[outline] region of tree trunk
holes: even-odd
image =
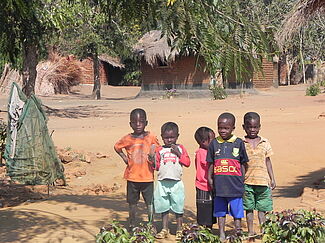
[[[281,85],[286,85],[288,84],[287,80],[288,82],[287,76],[288,78],[287,71],[287,61],[286,54],[284,53],[282,53],[279,59],[278,65],[278,69],[279,83]]]
[[[23,81],[23,85],[22,89],[26,96],[29,97],[33,94],[35,93],[35,82],[37,74],[36,68],[38,60],[37,46],[35,44],[27,42],[23,42],[23,70],[22,75]]]
[[[299,36],[300,38],[300,49],[299,47],[300,51],[299,49],[300,53],[300,57],[302,65],[303,79],[303,83],[306,84],[306,80],[305,71],[306,73],[304,60],[303,53],[303,28],[300,32]]]
[[[101,87],[99,71],[99,63],[98,54],[96,51],[92,56],[93,61],[94,79],[94,83],[92,95],[93,98],[98,100],[101,99],[100,89]]]

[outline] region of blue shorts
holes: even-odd
[[[214,210],[213,215],[216,217],[223,217],[227,215],[225,214],[230,214],[232,217],[237,218],[244,218],[243,200],[242,197],[220,197],[216,196],[214,199]],[[230,207],[228,210],[228,203]]]
[[[182,181],[168,180],[162,180],[156,182],[154,193],[154,204],[155,212],[158,213],[163,213],[168,211],[171,210],[175,213],[179,214],[183,214],[184,210],[184,204],[185,198],[184,185]]]

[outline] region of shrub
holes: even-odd
[[[141,72],[136,70],[137,71],[133,71],[127,72],[124,76],[124,82],[121,83],[123,84],[135,86],[140,86],[141,84],[140,78],[141,74]]]
[[[262,241],[266,243],[280,242],[283,243],[295,243],[311,243],[324,242],[325,238],[325,220],[320,214],[315,211],[311,211],[301,210],[297,211],[291,210],[285,210],[285,211],[273,213],[266,214],[266,221],[262,224],[262,228],[264,232]]]
[[[183,234],[181,240],[182,243],[189,243],[204,242],[217,243],[221,242],[219,239],[219,237],[213,234],[212,233],[210,229],[205,227],[196,225],[197,224],[194,224],[190,225],[185,225],[182,232]]]
[[[166,89],[165,92],[164,98],[170,99],[174,97],[175,95],[176,97],[177,90],[175,89]]]
[[[140,224],[140,226],[134,228],[133,227],[131,235],[127,230],[127,229],[117,222],[113,221],[112,223],[105,227],[101,228],[99,233],[96,236],[96,243],[131,243],[153,243],[154,241],[154,235],[155,231],[154,227],[150,224],[146,225]]]
[[[321,91],[319,85],[320,84],[314,84],[310,86],[306,89],[306,95],[309,96],[315,96],[321,93]]]
[[[320,80],[319,84],[321,87],[325,87],[325,80],[321,81]]]
[[[215,100],[224,99],[227,97],[227,94],[225,90],[222,86],[215,85],[211,85],[209,88],[209,91],[210,89],[212,95]]]

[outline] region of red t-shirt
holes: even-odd
[[[195,159],[196,173],[195,186],[199,189],[205,191],[210,191],[211,189],[208,182],[208,170],[209,164],[206,160],[207,154],[207,150],[202,148],[199,148],[195,153]]]

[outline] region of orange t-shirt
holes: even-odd
[[[159,146],[158,140],[156,136],[149,132],[142,138],[133,137],[131,134],[129,134],[123,137],[116,143],[114,147],[116,151],[121,152],[123,148],[127,152],[128,164],[125,170],[124,177],[126,180],[136,182],[150,182],[154,181],[154,171],[148,160],[148,155],[150,151],[150,148],[152,144]]]

